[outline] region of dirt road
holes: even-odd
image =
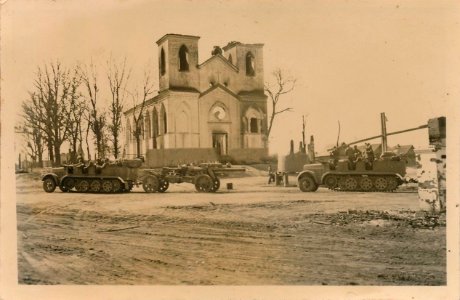
[[[42,191],[39,181],[20,174],[17,179],[18,253],[19,283],[30,284],[121,284],[264,285],[442,285],[446,283],[446,242],[444,221],[440,218],[427,216],[415,212],[418,208],[417,193],[405,191],[393,193],[338,193],[321,188],[315,193],[302,193],[295,187],[275,187],[266,185],[266,177],[248,177],[223,180],[222,190],[214,194],[196,193],[191,184],[173,185],[165,194],[146,194],[139,188],[128,194],[105,195],[56,192],[50,195]],[[225,182],[233,182],[234,190],[225,190]]]

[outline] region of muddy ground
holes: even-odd
[[[405,187],[393,193],[333,192],[323,188],[314,193],[302,193],[295,187],[275,187],[266,183],[267,177],[255,172],[251,177],[222,179],[222,189],[214,194],[196,193],[190,184],[173,184],[165,194],[145,194],[140,187],[128,194],[104,195],[55,192],[51,194],[43,192],[37,176],[32,174],[17,174],[18,264],[19,284],[79,284],[192,285],[446,285],[446,240],[444,216],[433,216],[418,212],[418,199],[414,188]],[[233,183],[234,190],[225,190],[227,182]]]

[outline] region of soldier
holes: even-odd
[[[354,150],[355,162],[362,160],[362,153],[357,147],[357,145],[354,145],[353,152]]]
[[[335,145],[330,153],[330,159],[329,164],[330,162],[330,168],[331,170],[335,170],[336,167],[339,159],[339,150]]]
[[[272,183],[270,182],[275,182],[275,173],[274,173],[271,165],[269,165],[268,170],[269,179],[268,180],[268,184]]]
[[[369,168],[370,169],[372,169],[373,166],[373,162],[375,158],[374,153],[372,147],[369,143],[366,143],[366,161]]]
[[[346,149],[345,153],[348,158],[348,166],[349,170],[354,170],[355,166],[355,152],[352,147],[348,145]]]
[[[77,163],[73,166],[77,167],[81,167],[84,166],[84,160],[83,162],[82,156],[78,156],[77,159]]]

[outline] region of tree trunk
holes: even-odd
[[[140,135],[136,136],[136,143],[137,145],[136,144],[137,150],[137,156],[139,159],[140,155],[140,136],[138,136]]]
[[[114,137],[114,155],[115,159],[117,159],[119,154],[118,140],[118,136],[116,134]]]
[[[61,164],[60,146],[60,144],[56,143],[55,143],[54,147],[55,159],[55,166],[60,166]]]
[[[49,154],[49,159],[52,164],[54,161],[54,154],[52,141],[49,139],[48,138],[47,145],[47,146]]]

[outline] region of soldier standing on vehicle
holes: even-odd
[[[373,150],[371,145],[369,144],[371,143],[366,143],[366,159],[368,164],[371,170],[373,166],[373,162],[375,158]]]

